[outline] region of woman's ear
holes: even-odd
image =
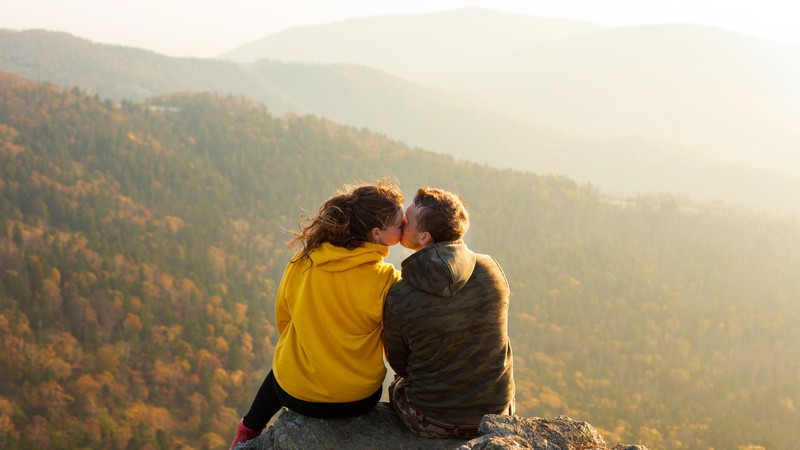
[[[378,227],[374,227],[371,231],[371,242],[376,243],[380,243],[380,233],[381,229]]]

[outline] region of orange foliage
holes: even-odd
[[[12,417],[14,410],[14,404],[10,401],[3,397],[0,397],[0,437],[7,435],[14,437],[18,437],[19,433],[13,422]]]

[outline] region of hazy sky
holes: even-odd
[[[468,7],[478,7],[537,16],[573,18],[610,26],[679,22],[718,26],[766,38],[800,44],[797,4],[794,0],[450,0],[212,0],[3,0],[0,28],[19,30],[37,28],[66,32],[98,42],[143,48],[172,56],[212,57],[285,28],[338,21],[349,18],[391,14],[443,11]]]

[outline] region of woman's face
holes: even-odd
[[[403,234],[403,228],[404,216],[402,207],[399,207],[392,222],[383,229],[376,230],[378,243],[388,246],[394,246],[399,242]]]

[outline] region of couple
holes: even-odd
[[[514,388],[510,342],[507,335],[508,285],[500,266],[490,257],[469,251],[462,239],[469,226],[468,214],[459,198],[449,191],[421,187],[404,213],[402,192],[386,181],[375,184],[354,187],[327,200],[288,245],[300,244],[300,250],[288,264],[279,285],[276,302],[276,321],[280,335],[274,354],[273,365],[246,415],[241,419],[231,448],[259,435],[273,415],[283,407],[316,418],[342,418],[365,414],[380,401],[386,369],[383,362],[383,352],[397,375],[389,388],[390,401],[402,422],[417,435],[434,438],[475,438],[479,419],[486,414],[514,414]],[[383,259],[397,242],[417,252],[402,262],[402,275]]]

